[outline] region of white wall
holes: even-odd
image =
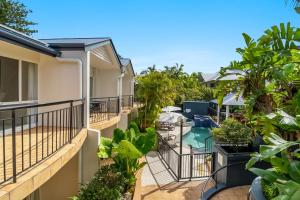
[[[88,130],[88,134],[86,139],[83,145],[81,154],[82,156],[82,183],[88,183],[97,171],[99,167],[97,154],[100,137],[100,131],[92,130]]]
[[[2,56],[22,60],[38,64],[38,100],[40,103],[47,102],[59,101],[63,100],[76,99],[80,98],[80,92],[81,84],[79,80],[81,75],[81,70],[77,63],[60,62],[54,57],[43,54],[24,48],[1,41],[0,42],[0,56]]]
[[[97,69],[95,70],[94,85],[94,96],[97,97],[114,97],[118,96],[118,79],[120,75],[121,74],[120,69],[112,69],[110,70],[106,69],[100,70],[102,69]]]
[[[79,162],[78,164],[79,159],[77,154],[61,169],[48,181],[39,188],[40,195],[40,199],[43,200],[65,200],[77,194],[79,190],[80,186],[78,176],[78,170]]]
[[[46,102],[66,100],[75,99],[81,99],[81,90],[80,92],[81,84],[80,80],[81,78],[81,67],[75,62],[60,62],[53,58],[45,56],[41,56],[41,59],[38,70],[38,98],[40,102]]]
[[[105,137],[112,138],[114,129],[117,128],[117,124],[116,124],[112,126],[102,130],[101,133],[101,138],[102,136]]]
[[[122,85],[122,91],[123,89],[122,94],[125,95],[132,95],[133,93],[133,91],[131,91],[132,87],[131,89],[132,85],[132,82],[134,78],[135,77],[126,76],[126,74],[123,78]]]

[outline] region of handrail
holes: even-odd
[[[109,96],[111,97],[93,97],[89,98],[92,100],[97,99],[116,99],[120,98],[117,96],[113,96],[115,97]]]
[[[78,99],[74,100],[68,100],[60,101],[45,103],[35,103],[27,105],[14,106],[2,108],[0,108],[0,111],[13,110],[23,109],[39,107],[43,107],[55,105],[64,104],[74,102],[79,102],[79,101],[83,102],[85,100],[83,99]]]
[[[179,155],[183,155],[184,154],[180,154],[173,149],[169,144],[168,142],[164,140],[162,136],[157,132],[157,134],[163,142],[164,143],[174,152],[179,156]]]
[[[233,166],[247,163],[247,161],[242,161],[244,162],[239,162],[226,165],[213,172],[208,178],[205,183],[203,187],[202,186],[201,195],[201,199],[203,198],[204,192],[205,189],[210,179],[214,176],[220,171],[228,167],[229,167]],[[216,186],[217,186],[217,181],[214,181]]]
[[[91,102],[90,100],[90,123],[96,123],[110,119],[111,115],[118,115],[120,112],[120,97],[118,96],[114,97],[94,97],[90,98]]]
[[[15,184],[17,179],[17,175],[39,163],[66,145],[72,142],[73,138],[81,131],[84,125],[84,103],[83,99],[77,99],[75,100],[70,100],[23,106],[19,106],[2,109],[1,111],[11,110],[11,117],[4,119],[0,119],[1,135],[0,140],[3,147],[0,152],[3,156],[2,163],[0,163],[0,167],[3,172],[3,177],[0,177],[0,184],[12,179]],[[17,109],[24,109],[42,107],[46,107],[47,105],[51,109],[43,110],[37,110],[29,114],[28,114],[26,110],[26,114],[17,115]],[[8,144],[6,141],[11,138],[12,149],[4,147]],[[16,148],[21,148],[19,153]],[[11,155],[11,157],[4,158],[8,155]],[[66,104],[68,106],[58,106]],[[7,167],[12,166],[12,170]],[[82,102],[76,104],[73,102]],[[11,154],[7,153],[11,150]],[[54,106],[53,108],[49,106]]]
[[[158,142],[158,153],[162,158],[162,159],[167,166],[171,173],[176,177],[177,181],[179,181],[183,179],[187,179],[198,178],[208,177],[210,170],[206,169],[207,168],[204,169],[200,172],[194,172],[194,169],[196,169],[196,165],[200,164],[199,160],[205,161],[203,163],[207,162],[207,156],[213,155],[209,152],[193,152],[191,146],[190,149],[190,153],[180,153],[174,149],[175,148],[171,146],[168,141],[167,141],[157,132],[159,144]],[[189,170],[190,171],[185,171],[185,169]],[[189,168],[186,167],[189,166]]]

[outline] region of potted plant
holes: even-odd
[[[265,137],[265,140],[270,144],[266,145],[261,145],[259,153],[254,153],[251,155],[252,157],[249,161],[246,166],[247,169],[260,177],[253,182],[251,186],[251,199],[259,200],[270,199],[278,200],[280,199],[287,200],[300,199],[300,151],[299,144],[300,146],[300,141],[287,141],[272,132],[270,135]],[[260,161],[264,161],[269,162],[272,166],[271,168],[267,169],[254,168],[253,165]]]
[[[250,184],[256,176],[252,173],[244,169],[247,161],[251,158],[250,155],[253,151],[251,144],[252,140],[252,132],[250,128],[237,121],[233,119],[229,118],[222,123],[220,128],[213,128],[212,132],[215,142],[214,148],[214,152],[216,152],[216,159],[214,159],[214,169],[215,171],[223,167],[223,169],[218,172],[215,177],[217,184],[221,184],[227,187],[231,187]],[[263,165],[261,162],[256,165]]]

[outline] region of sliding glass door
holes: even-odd
[[[1,103],[12,102],[18,102],[19,100],[19,67],[18,60],[2,57],[0,57],[0,101]]]
[[[28,103],[35,103],[38,98],[37,90],[38,92],[38,71],[37,64],[29,62],[0,56],[0,107],[4,107],[23,104]],[[6,120],[4,124],[2,119],[7,119],[11,118],[11,111],[0,111],[0,128],[10,129],[11,127],[11,120]],[[22,116],[35,113],[37,111],[30,109],[26,109],[22,110],[17,110],[16,115],[18,116]],[[28,124],[27,120],[23,120],[23,124]],[[22,122],[16,121],[17,125],[18,125]]]

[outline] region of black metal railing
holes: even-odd
[[[244,165],[248,162],[246,161],[241,161],[243,162],[238,162],[226,165],[221,167],[217,170],[212,172],[211,174],[205,182],[204,185],[201,190],[201,199],[206,200],[211,199],[212,196],[218,192],[218,189],[222,189],[226,188],[226,185],[223,185],[219,186],[217,177],[218,178],[217,174],[221,171],[225,169],[239,165]],[[213,180],[214,184],[214,190],[217,192],[208,192],[208,194],[206,197],[205,193],[208,191],[205,191],[208,184],[210,180]],[[218,188],[219,187],[221,188]]]
[[[120,111],[119,105],[120,107],[120,101],[119,97],[103,97],[99,98],[90,98],[90,123],[95,123],[103,121],[108,120],[112,117],[118,116],[118,115]]]
[[[0,108],[0,142],[2,147],[0,150],[0,184],[10,180],[16,182],[18,175],[28,169],[34,166],[53,154],[67,144],[72,142],[72,139],[79,133],[83,126],[83,117],[84,113],[83,100],[73,100],[56,102],[40,104],[24,105]]]
[[[213,169],[213,154],[210,152],[194,152],[190,145],[190,152],[182,154],[178,153],[175,149],[175,144],[174,146],[170,145],[168,141],[164,140],[160,134],[156,134],[158,135],[158,151],[159,155],[175,177],[176,177],[177,181],[187,179],[191,180],[197,178],[209,177]]]
[[[122,102],[121,104],[123,109],[129,109],[133,107],[134,101],[133,95],[122,95],[122,99],[121,103]]]
[[[158,133],[158,148],[157,150],[159,154],[166,164],[168,168],[176,178],[178,181],[179,179],[179,175],[180,171],[178,167],[179,155],[179,153],[174,150],[169,143],[162,138]]]
[[[210,137],[205,138],[205,152],[212,152],[213,150],[214,141],[213,140],[213,136],[208,136]]]

